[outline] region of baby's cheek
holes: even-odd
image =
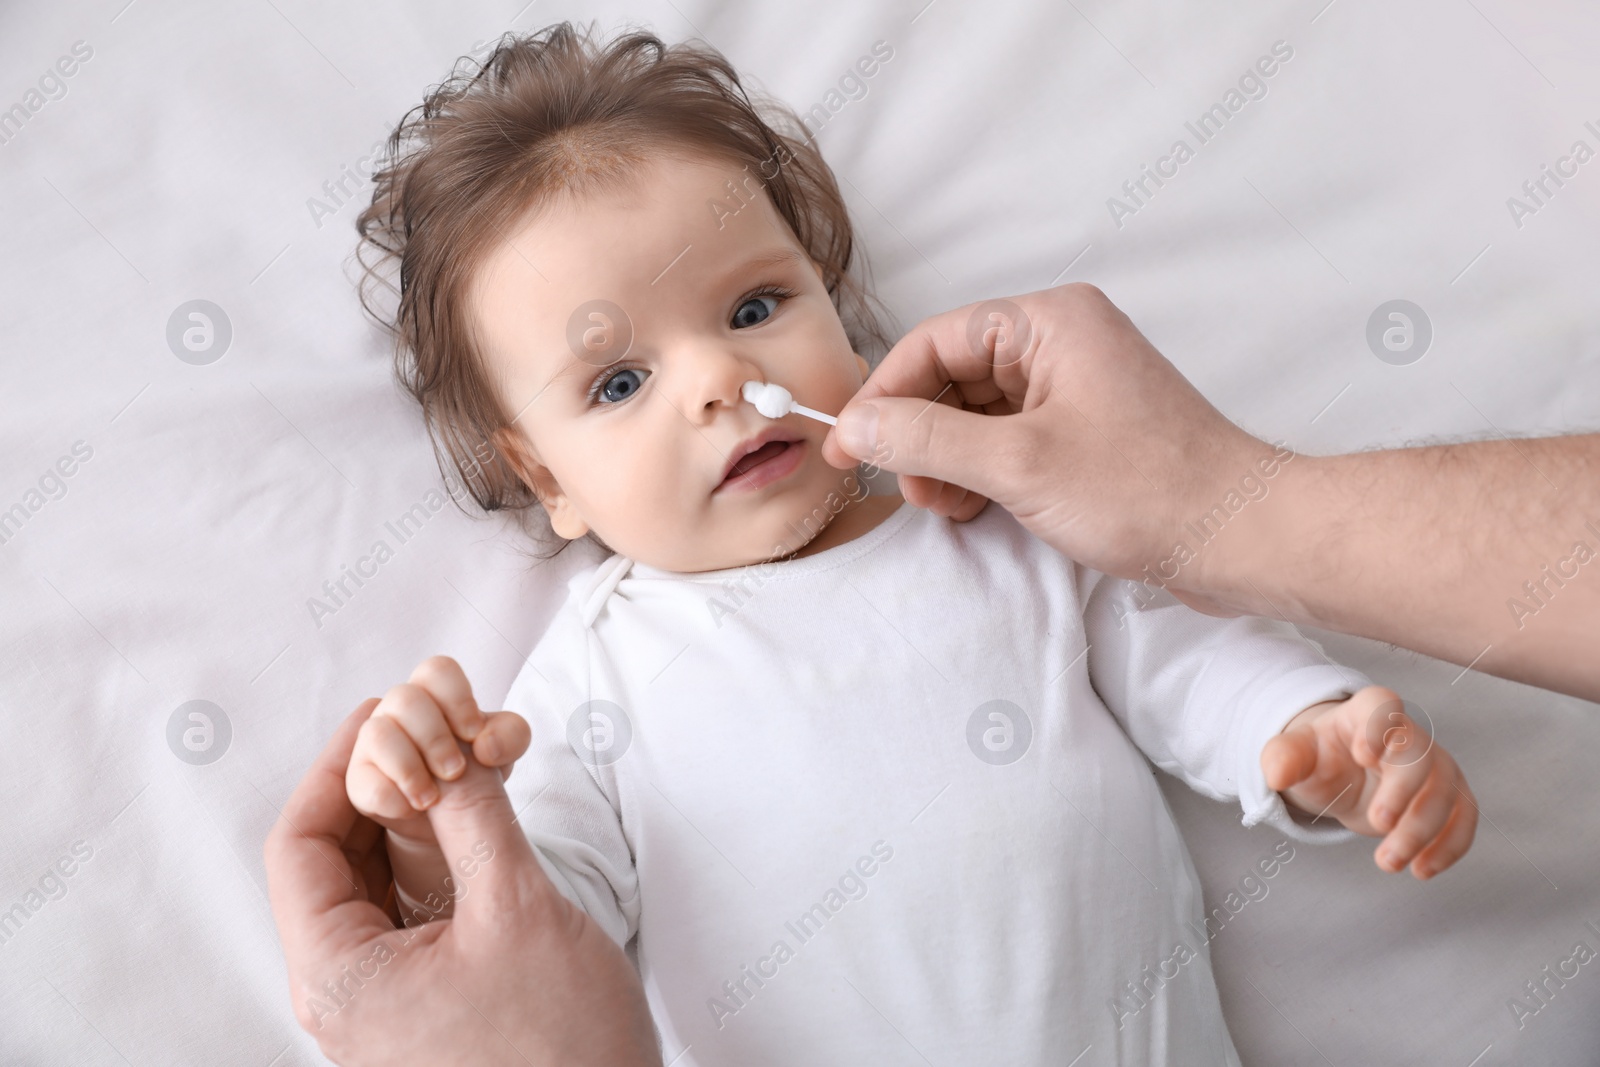
[[[840,373],[831,376],[825,388],[829,398],[829,406],[825,409],[828,414],[836,414],[858,392],[866,377],[866,372],[861,372],[853,352],[848,355],[848,364]]]
[[[672,464],[652,463],[645,465],[620,482],[621,490],[612,502],[616,521],[637,542],[652,546],[658,556],[681,555],[685,549],[694,550],[709,537],[705,528],[711,497],[710,481],[716,473],[708,462],[695,467],[680,461]]]

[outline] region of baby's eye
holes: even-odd
[[[627,399],[636,393],[642,386],[644,378],[651,372],[626,367],[609,376],[598,385],[591,396],[592,400],[604,403],[616,403]]]
[[[733,328],[738,329],[756,325],[764,321],[775,312],[779,299],[771,294],[749,298],[735,312],[732,324]]]

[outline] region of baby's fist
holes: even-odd
[[[360,730],[346,776],[347,794],[356,809],[393,832],[423,840],[432,837],[424,811],[440,798],[436,780],[452,781],[466,769],[462,740],[482,765],[502,768],[503,776],[528,747],[531,735],[525,719],[511,711],[481,712],[460,664],[446,656],[434,656],[420,663],[406,683],[390,688]]]
[[[1414,877],[1425,880],[1450,866],[1465,853],[1473,840],[1478,816],[1477,804],[1457,763],[1405,711],[1402,699],[1386,687],[1370,686],[1342,701],[1327,701],[1302,711],[1262,748],[1261,764],[1269,788],[1279,791],[1290,805],[1312,815],[1329,814],[1356,833],[1385,838],[1374,859],[1380,868],[1394,873],[1410,865]]]

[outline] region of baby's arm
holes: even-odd
[[[455,883],[449,867],[433,833],[425,811],[440,798],[436,779],[450,781],[462,775],[466,766],[461,741],[468,742],[474,759],[509,776],[512,763],[528,749],[530,734],[526,721],[514,712],[481,712],[461,667],[449,657],[437,656],[422,661],[406,683],[389,689],[360,731],[346,776],[347,794],[356,809],[386,829],[388,857],[403,917],[440,918],[452,911]]]
[[[1351,831],[1385,839],[1374,857],[1379,867],[1393,873],[1410,865],[1414,877],[1425,880],[1450,866],[1466,852],[1474,837],[1478,811],[1474,797],[1454,759],[1405,713],[1402,699],[1385,687],[1367,686],[1345,700],[1319,702],[1301,712],[1263,746],[1260,759],[1268,785],[1282,794],[1287,804],[1310,815],[1331,815]]]
[[[1330,843],[1349,839],[1353,833],[1330,818],[1313,822],[1296,816],[1282,795],[1269,785],[1261,763],[1263,750],[1296,716],[1318,704],[1343,701],[1373,683],[1359,672],[1330,662],[1319,647],[1288,625],[1256,617],[1224,619],[1206,616],[1183,605],[1165,591],[1105,576],[1074,564],[1078,571],[1089,681],[1135,744],[1153,763],[1211,799],[1239,804],[1244,826],[1268,825],[1299,840]],[[1059,653],[1064,657],[1082,653],[1070,645]]]

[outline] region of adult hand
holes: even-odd
[[[549,882],[515,820],[499,774],[471,759],[462,777],[440,785],[441,798],[429,809],[434,831],[459,880],[453,917],[399,930],[379,904],[389,884],[380,828],[357,814],[346,796],[345,775],[358,730],[379,701],[371,698],[347,719],[291,795],[264,846],[270,901],[283,945],[296,1017],[329,1058],[342,1065],[413,1063],[492,1065],[659,1065],[661,1061],[643,992],[632,966],[613,941]]]
[[[991,498],[1011,512],[1027,529],[1071,558],[1109,574],[1133,578],[1172,555],[1176,534],[1186,521],[1203,514],[1263,461],[1271,462],[1276,450],[1236,427],[1207,402],[1096,287],[1071,284],[1005,300],[987,301],[938,315],[920,324],[897,343],[840,414],[837,427],[824,440],[823,457],[840,468],[865,460],[898,473],[901,495],[914,504],[959,520],[970,519]],[[1180,581],[1171,590],[1195,603]]]
[[[1489,673],[1600,701],[1600,660],[1593,653],[1600,584],[1589,572],[1600,554],[1600,434],[1494,440],[1313,458],[1272,447],[1237,428],[1212,407],[1097,288],[1077,284],[950,311],[922,323],[895,345],[843,412],[824,443],[824,458],[841,469],[864,459],[898,474],[905,499],[957,520],[971,519],[992,497],[1042,540],[1091,568],[1165,588],[1190,606],[1215,614],[1267,615],[1389,642]]]

